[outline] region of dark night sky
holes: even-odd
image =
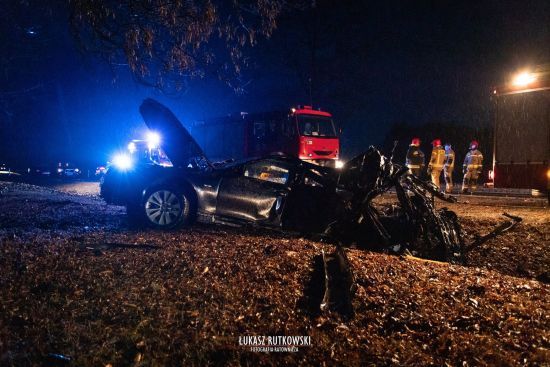
[[[405,121],[417,125],[428,122],[486,124],[490,122],[490,87],[501,82],[511,73],[519,68],[550,61],[550,1],[489,1],[405,1],[401,2],[341,1],[319,1],[316,10],[286,16],[272,38],[249,51],[253,63],[244,76],[249,83],[244,95],[237,95],[228,87],[213,78],[191,81],[185,94],[169,98],[156,91],[136,83],[125,66],[109,66],[100,60],[78,54],[69,33],[66,18],[63,14],[21,11],[14,1],[2,1],[3,9],[8,9],[1,18],[2,75],[0,91],[0,160],[13,164],[44,164],[61,160],[103,162],[112,152],[145,129],[138,112],[139,105],[144,98],[153,97],[167,104],[183,122],[239,111],[257,111],[309,103],[308,79],[311,74],[313,104],[332,112],[344,129],[343,142],[344,157],[348,157],[372,144],[379,144],[392,123]]]

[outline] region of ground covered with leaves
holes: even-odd
[[[503,210],[524,217],[524,221],[507,234],[492,240],[468,253],[468,267],[355,250],[347,251],[359,285],[353,302],[355,314],[351,319],[320,312],[316,306],[319,294],[312,280],[314,263],[321,250],[332,251],[329,245],[294,236],[257,230],[200,225],[167,233],[129,227],[123,208],[105,205],[92,191],[79,195],[24,184],[0,183],[0,365],[48,365],[100,366],[309,364],[321,365],[548,365],[550,361],[550,288],[548,284],[550,217],[548,208],[487,206],[463,202],[449,206],[458,213],[469,240],[477,233],[485,234],[501,220],[498,216]],[[312,346],[300,347],[297,352],[273,353],[254,352],[238,343],[240,335],[308,335]]]

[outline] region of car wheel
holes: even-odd
[[[149,190],[145,196],[144,203],[142,207],[144,211],[144,216],[148,224],[155,228],[168,229],[174,228],[189,222],[190,216],[190,201],[188,195],[171,188],[163,187]]]

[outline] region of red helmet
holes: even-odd
[[[479,145],[478,141],[474,140],[472,141],[471,141],[470,145],[470,149],[477,149]]]
[[[411,145],[418,146],[420,145],[420,139],[415,137],[415,138],[412,139],[411,144]]]
[[[441,146],[441,140],[439,139],[434,139],[432,142],[432,144],[434,147]]]

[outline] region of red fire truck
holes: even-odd
[[[194,122],[189,128],[191,134],[197,141],[211,160],[239,159],[272,154],[284,154],[298,157],[304,160],[321,165],[335,166],[339,157],[339,139],[331,114],[325,111],[316,110],[309,106],[300,106],[286,111],[276,111],[250,114],[242,112],[235,115]]]

